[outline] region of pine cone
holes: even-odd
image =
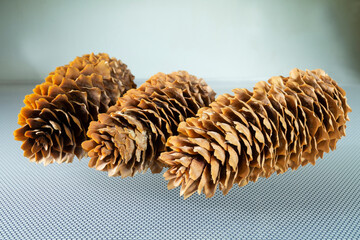
[[[80,159],[84,156],[85,152],[81,147],[81,143],[86,139],[86,132],[90,121],[97,120],[98,113],[106,112],[111,105],[115,104],[118,97],[123,95],[128,89],[136,87],[133,81],[134,77],[122,62],[103,53],[96,55],[92,53],[77,58],[68,65],[59,67],[46,78],[44,83],[36,86],[32,94],[26,96],[24,102],[26,106],[22,108],[18,117],[18,124],[22,126],[14,132],[15,139],[23,142],[21,147],[24,151],[24,156],[28,157],[32,162],[42,162],[46,165],[55,161],[59,163],[66,162],[72,162],[75,155]]]
[[[153,76],[137,89],[129,90],[123,97],[119,98],[117,104],[111,107],[106,114],[100,114],[98,121],[91,122],[87,134],[90,139],[82,144],[83,148],[87,151],[90,158],[89,167],[95,168],[101,171],[108,171],[108,176],[120,176],[124,177],[131,176],[138,172],[145,172],[149,167],[153,173],[157,173],[161,171],[163,167],[157,160],[160,153],[165,150],[165,143],[167,138],[175,133],[179,123],[189,117],[195,116],[195,112],[202,107],[207,106],[214,100],[215,93],[203,80],[191,75],[184,71],[179,71],[167,75],[163,73],[159,73]]]
[[[235,96],[227,94],[221,95],[210,106],[199,110],[196,117],[190,118],[179,124],[178,131],[179,135],[168,138],[167,144],[172,150],[161,154],[159,160],[170,167],[163,175],[168,182],[168,188],[171,189],[181,185],[180,194],[187,198],[197,191],[200,195],[203,190],[206,197],[212,197],[218,185],[220,190],[226,195],[234,183],[244,187],[249,181],[256,181],[260,177],[268,177],[276,171],[278,175],[290,169],[296,169],[309,163],[314,165],[317,158],[322,157],[324,152],[335,149],[336,143],[345,133],[345,123],[349,120],[348,114],[351,110],[346,101],[345,92],[323,70],[303,71],[294,68],[290,73],[290,77],[273,77],[267,82],[260,82],[256,84],[253,92],[243,89],[233,89]]]

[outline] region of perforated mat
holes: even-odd
[[[17,128],[17,115],[20,109],[24,95],[31,92],[32,86],[1,86],[0,97],[0,239],[57,238],[92,238],[149,239],[217,239],[221,238],[232,239],[246,238],[260,239],[323,238],[327,239],[340,238],[347,239],[360,237],[360,93],[360,86],[343,86],[347,93],[349,104],[353,109],[347,129],[347,136],[338,142],[337,150],[325,155],[324,159],[318,160],[316,166],[308,165],[296,171],[289,171],[282,175],[274,175],[267,179],[261,179],[242,188],[234,187],[225,197],[219,192],[211,199],[195,195],[186,200],[179,197],[179,189],[168,191],[161,174],[153,175],[149,172],[143,175],[139,174],[132,178],[108,178],[106,174],[87,167],[88,159],[76,160],[71,164],[53,164],[46,167],[32,163],[22,156],[21,143],[13,140],[12,131]],[[228,92],[238,85],[235,83],[210,83],[218,93]]]

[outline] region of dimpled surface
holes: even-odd
[[[185,201],[179,197],[179,190],[168,191],[162,174],[153,174],[149,171],[144,174],[138,174],[133,178],[108,178],[105,172],[95,171],[87,166],[88,158],[65,165],[53,164],[46,167],[28,162],[23,156],[20,147],[21,143],[13,140],[12,131],[16,126],[17,112],[22,103],[23,95],[32,90],[32,86],[0,87],[0,109],[8,114],[0,114],[0,164],[0,239],[50,239],[80,238],[97,239],[113,238],[126,239],[245,239],[359,239],[360,214],[359,210],[360,200],[360,151],[360,129],[358,125],[360,121],[360,86],[345,86],[338,80],[340,85],[346,91],[349,104],[353,111],[349,116],[351,120],[347,125],[347,135],[337,143],[337,150],[326,154],[324,159],[319,159],[314,167],[309,164],[294,171],[288,171],[278,176],[274,174],[268,179],[260,179],[241,188],[233,187],[225,198],[219,190],[211,199],[205,199],[204,195],[191,197]],[[208,82],[219,95],[239,86],[238,82]],[[255,82],[241,85],[250,89]]]

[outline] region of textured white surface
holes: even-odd
[[[147,239],[192,238],[196,239],[243,238],[261,239],[320,238],[330,239],[337,238],[360,238],[360,140],[360,129],[358,125],[360,121],[360,85],[344,86],[352,109],[347,129],[347,136],[339,141],[336,151],[328,153],[313,166],[309,165],[292,172],[290,171],[278,176],[274,175],[267,179],[261,179],[242,188],[235,187],[224,197],[219,191],[212,199],[207,199],[203,196],[194,195],[185,201],[179,197],[179,189],[168,191],[161,174],[139,174],[132,178],[108,178],[106,173],[96,171],[87,167],[88,159],[76,160],[71,164],[53,164],[46,167],[32,163],[22,156],[21,143],[13,140],[12,131],[17,128],[17,115],[20,109],[24,95],[31,92],[32,86],[0,86],[0,239],[55,238],[104,238]],[[213,82],[212,87],[219,93],[229,92],[231,88],[239,87],[234,83],[225,83]],[[250,83],[242,86],[248,87],[254,84]]]

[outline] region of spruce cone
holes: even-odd
[[[179,135],[168,138],[167,145],[173,150],[161,154],[158,160],[169,166],[163,177],[168,181],[168,188],[171,189],[181,185],[180,195],[186,198],[190,196],[196,191],[201,195],[202,190],[207,197],[212,197],[218,186],[226,195],[234,183],[244,187],[249,181],[257,181],[258,177],[268,177],[276,171],[277,174],[284,173],[288,168],[295,169],[308,163],[315,164],[316,159],[323,156],[324,152],[335,149],[336,143],[345,133],[345,123],[349,120],[348,114],[351,110],[346,101],[345,92],[323,70],[303,71],[294,68],[290,73],[290,77],[273,77],[267,82],[260,82],[255,85],[253,92],[243,89],[233,89],[235,96],[227,94],[221,95],[210,106],[199,110],[196,117],[190,118],[179,124],[178,131]]]
[[[22,108],[18,117],[18,124],[22,126],[14,132],[15,139],[24,142],[21,147],[24,151],[24,155],[34,162],[42,162],[46,165],[55,161],[59,163],[66,162],[72,162],[75,155],[80,159],[84,156],[85,152],[80,145],[86,138],[86,132],[90,121],[97,120],[98,113],[106,112],[111,105],[115,104],[118,97],[123,95],[128,89],[136,87],[133,81],[134,77],[124,64],[120,61],[110,57],[106,54],[102,53],[97,55],[89,54],[77,58],[68,65],[59,67],[46,78],[44,83],[36,86],[32,94],[26,96],[24,102],[26,106]]]
[[[180,71],[169,74],[159,73],[153,76],[138,88],[130,90],[122,97],[118,101],[116,105],[112,106],[106,114],[100,114],[98,121],[91,122],[87,134],[90,139],[82,144],[83,148],[87,151],[90,158],[89,167],[95,168],[102,171],[108,171],[108,176],[120,176],[124,177],[131,176],[138,172],[145,172],[149,167],[153,173],[161,172],[163,165],[156,161],[160,153],[165,150],[165,145],[167,138],[175,133],[179,123],[189,117],[195,116],[197,110],[204,106],[208,106],[214,99],[215,93],[203,80],[191,75],[184,71]]]

